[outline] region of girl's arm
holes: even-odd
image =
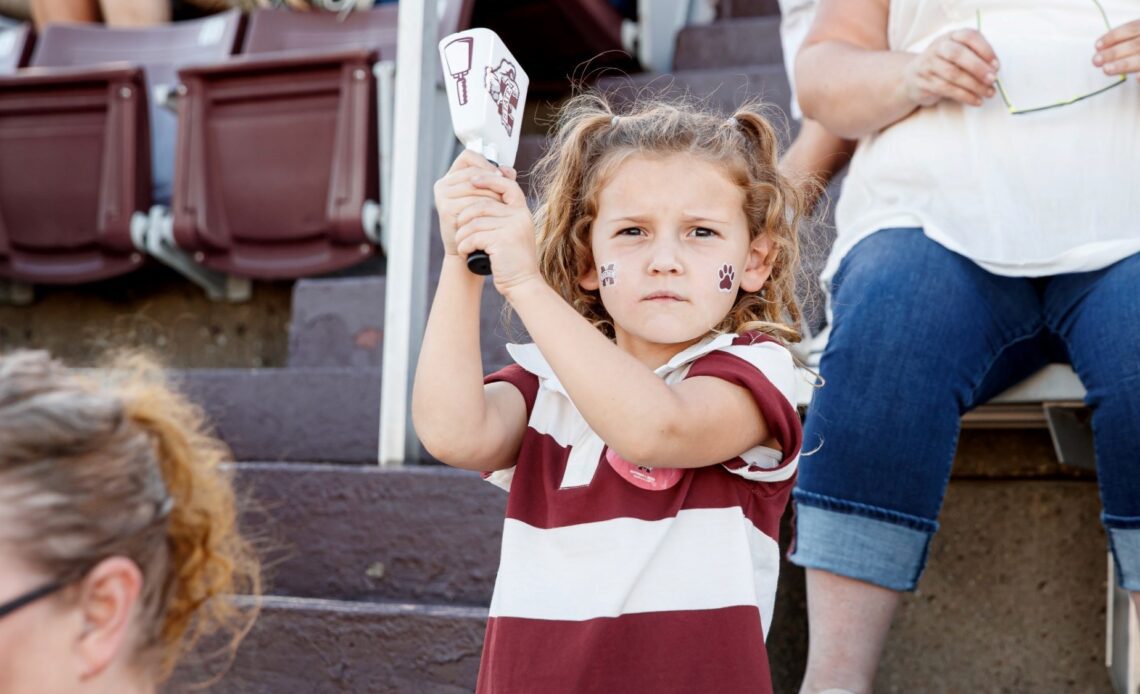
[[[460,216],[457,247],[460,255],[480,247],[491,257],[496,288],[507,298],[587,423],[608,445],[630,463],[656,467],[699,467],[721,463],[771,438],[754,398],[746,389],[713,377],[694,377],[670,386],[634,357],[622,351],[566,303],[540,276],[535,255],[534,229],[522,190],[511,180],[488,175],[473,179],[474,185],[502,194],[503,202],[483,201],[470,207]]]
[[[878,131],[904,118],[919,107],[933,105],[946,98],[976,107],[993,95],[998,63],[992,48],[979,32],[969,29],[952,31],[936,39],[920,54],[889,50],[887,38],[889,0],[822,0],[812,27],[797,57],[795,71],[799,101],[805,117],[816,120],[828,130],[844,138],[855,139]]]
[[[457,212],[484,195],[470,185],[471,177],[482,170],[494,174],[495,169],[482,158],[465,152],[435,188],[445,253],[439,281],[424,335],[413,388],[412,415],[416,432],[426,449],[439,460],[455,467],[485,471],[502,469],[513,465],[526,425],[525,400],[516,388],[506,383],[483,384],[483,369],[480,348],[480,300],[484,279],[466,268],[465,257],[457,254],[454,239]]]

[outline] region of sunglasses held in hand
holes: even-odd
[[[1020,108],[1014,105],[1000,77],[996,79],[995,86],[1007,109],[1011,115],[1022,115],[1044,111],[1069,105],[1082,101],[1115,88],[1127,81],[1126,75],[1121,75],[1118,79],[1099,89],[1050,104],[1025,108]],[[1106,13],[1098,0],[1091,0],[1104,22],[1107,31],[1112,28]],[[980,33],[982,29],[982,12],[977,10],[977,29]]]

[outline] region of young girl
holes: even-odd
[[[797,312],[792,287],[801,196],[777,171],[777,136],[761,114],[746,107],[727,119],[686,106],[655,102],[636,106],[619,117],[601,97],[582,94],[564,107],[552,147],[537,168],[541,204],[534,222],[512,172],[465,151],[434,189],[446,253],[416,375],[412,416],[427,450],[447,464],[478,471],[510,492],[501,558],[478,682],[479,692],[768,692],[771,688],[764,638],[772,616],[779,560],[778,525],[794,480],[802,433],[793,401],[795,367],[781,339],[796,339]],[[465,256],[478,248],[489,253],[495,285],[524,323],[534,344],[508,346],[516,364],[482,379],[478,313],[483,280],[466,269]]]

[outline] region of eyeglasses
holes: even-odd
[[[1019,108],[1014,105],[1007,92],[1000,78],[995,79],[995,86],[1007,109],[1011,115],[1020,115],[1039,112],[1069,105],[1082,101],[1120,86],[1127,81],[1126,75],[1121,75],[1117,80],[1100,89],[1051,104],[1029,108]],[[1091,0],[1105,23],[1106,31],[1112,28],[1106,13],[1098,0]],[[982,25],[982,16],[980,8],[977,12],[977,30],[981,33]]]
[[[28,605],[57,592],[70,583],[66,581],[55,581],[32,590],[0,605],[0,619]]]

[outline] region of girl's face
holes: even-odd
[[[590,230],[594,267],[580,279],[585,290],[599,290],[602,302],[613,321],[618,346],[654,367],[702,338],[726,316],[735,303],[739,290],[758,291],[770,275],[770,241],[766,234],[750,241],[749,226],[744,210],[744,194],[718,166],[699,158],[685,155],[654,156],[635,155],[622,162],[599,192],[597,216]]]

